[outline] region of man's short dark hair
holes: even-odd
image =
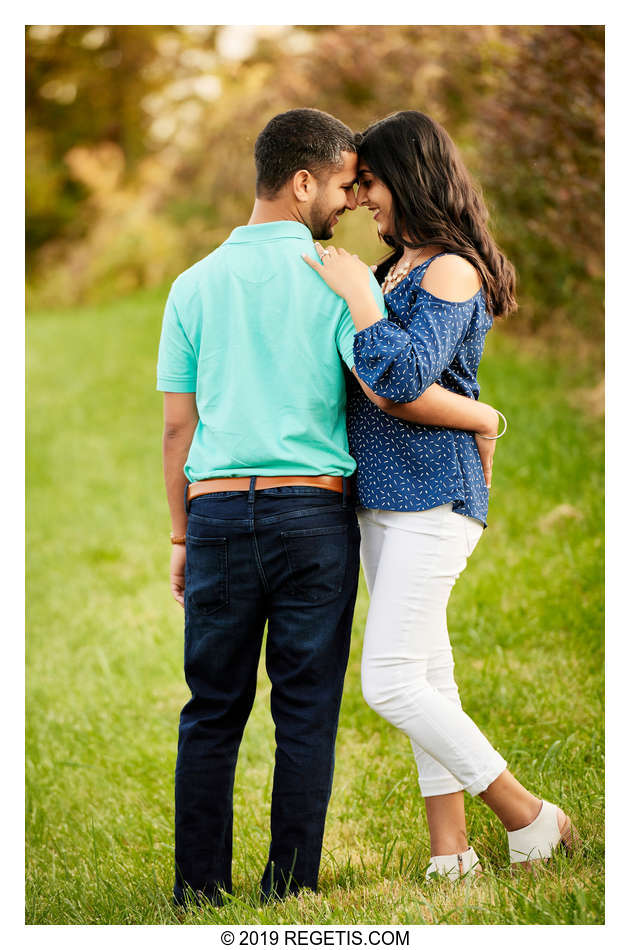
[[[271,199],[299,169],[306,169],[315,175],[328,165],[332,171],[343,166],[342,151],[355,153],[357,149],[353,132],[341,122],[329,114],[316,109],[306,108],[290,110],[274,117],[259,134],[255,144],[255,159],[257,175],[256,186],[256,196]]]

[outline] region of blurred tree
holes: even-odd
[[[596,26],[452,26],[178,27],[174,26],[28,28],[27,135],[28,156],[27,241],[33,281],[51,297],[70,294],[72,299],[169,279],[183,263],[202,257],[248,216],[254,183],[253,144],[259,129],[277,112],[300,106],[317,106],[359,129],[398,109],[415,108],[428,113],[447,128],[485,192],[497,238],[518,267],[521,313],[516,325],[536,327],[566,320],[594,334],[601,332],[603,267],[603,97],[604,29]],[[340,230],[359,240],[355,249],[374,255],[373,224],[362,238],[356,217]]]
[[[580,328],[601,330],[603,322],[604,242],[604,37],[603,27],[567,27],[523,28],[518,45],[503,39],[494,52],[504,65],[498,80],[490,78],[489,87],[478,100],[479,156],[483,164],[485,184],[497,210],[505,246],[518,265],[530,323],[541,325],[562,310]]]
[[[27,61],[26,82],[27,126],[27,251],[29,263],[33,252],[48,240],[64,235],[79,239],[95,220],[81,213],[91,207],[85,202],[90,190],[77,180],[65,161],[68,154],[75,146],[97,146],[104,142],[117,144],[124,161],[124,173],[120,182],[127,182],[134,174],[140,161],[151,147],[150,132],[152,116],[143,103],[176,77],[177,54],[188,37],[179,27],[170,26],[30,26],[26,34]]]

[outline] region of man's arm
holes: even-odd
[[[185,503],[185,493],[187,480],[183,470],[198,421],[195,393],[180,393],[164,392],[163,466],[167,498],[171,517],[172,534],[176,537],[182,537],[186,534],[187,518]],[[174,597],[183,607],[184,601],[185,545],[175,543],[172,547],[170,570],[170,586]]]

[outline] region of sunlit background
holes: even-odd
[[[515,324],[521,330],[571,330],[592,339],[601,335],[603,279],[603,160],[604,30],[597,26],[38,26],[27,27],[27,276],[32,304],[54,306],[108,299],[139,287],[168,284],[180,271],[209,252],[250,215],[254,187],[253,146],[257,134],[271,116],[289,108],[311,106],[330,111],[357,131],[397,109],[414,108],[428,113],[447,128],[484,191],[498,239],[518,269],[521,310]],[[344,218],[334,238],[373,261],[383,253],[368,213],[360,211]]]

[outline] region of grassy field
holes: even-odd
[[[506,841],[500,825],[479,800],[468,800],[470,838],[487,871],[481,880],[452,885],[422,879],[429,855],[427,830],[409,743],[362,702],[359,679],[361,639],[368,602],[363,582],[358,602],[338,740],[335,782],[327,825],[319,891],[263,908],[256,903],[257,884],[266,859],[273,748],[268,684],[261,668],[259,692],[241,750],[235,789],[234,896],[226,907],[189,913],[186,923],[298,923],[603,924],[603,427],[597,409],[599,379],[584,358],[522,345],[499,330],[491,333],[481,371],[482,397],[504,409],[511,429],[498,446],[488,529],[452,596],[449,620],[463,705],[531,790],[561,804],[573,816],[584,838],[584,852],[570,861],[559,856],[533,878],[508,874]],[[172,883],[172,792],[178,713],[188,694],[182,675],[183,615],[168,591],[169,524],[161,480],[161,396],[154,391],[154,368],[164,294],[146,292],[100,308],[32,314],[28,331],[28,491],[27,922],[38,924],[177,924],[169,902]]]

